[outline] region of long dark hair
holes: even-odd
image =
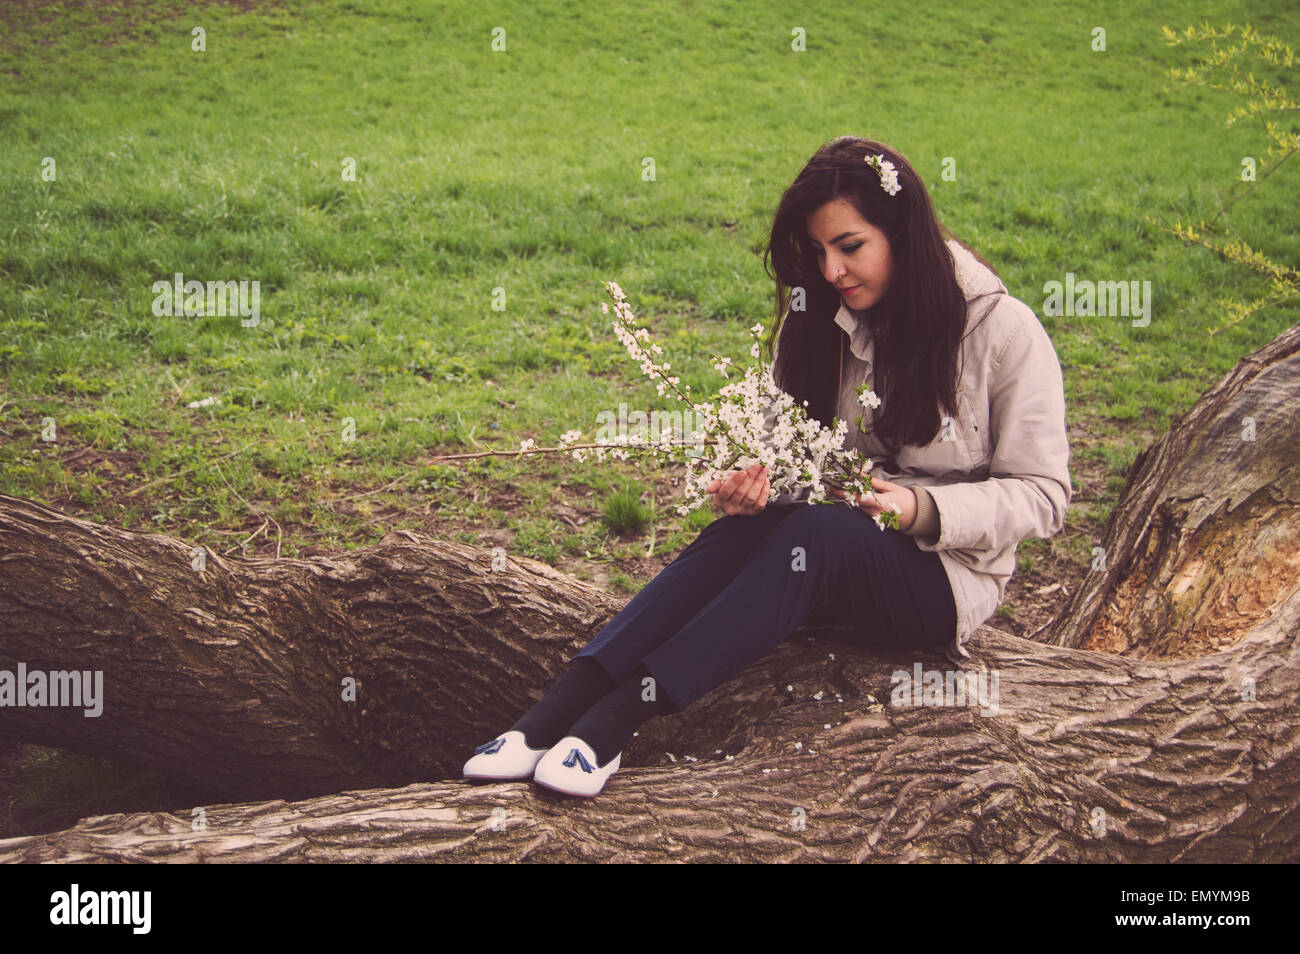
[[[934,439],[941,423],[940,406],[956,418],[957,354],[966,325],[967,307],[945,239],[953,239],[970,249],[937,220],[925,185],[906,158],[885,144],[852,136],[841,136],[818,149],[785,192],[777,208],[764,258],[766,271],[776,281],[775,320],[765,344],[769,362],[779,336],[773,380],[799,404],[807,400],[807,413],[828,428],[836,411],[841,339],[848,336],[833,320],[842,302],[839,292],[825,279],[807,232],[807,218],[826,203],[844,197],[864,219],[884,232],[890,245],[893,271],[884,297],[865,313],[873,334],[874,388],[883,403],[874,417],[872,431],[893,454],[904,444],[925,445]],[[879,174],[864,159],[878,154],[893,163],[901,191],[893,196],[882,190]],[[790,310],[794,290],[803,289],[805,309]]]

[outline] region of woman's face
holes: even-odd
[[[879,302],[887,290],[892,273],[893,263],[890,245],[883,231],[862,218],[854,206],[844,198],[838,198],[825,204],[807,218],[808,237],[816,250],[819,266],[825,279],[839,290],[844,302],[853,309],[864,310]]]

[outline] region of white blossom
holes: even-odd
[[[851,503],[868,488],[872,460],[844,447],[849,422],[839,420],[833,429],[808,416],[806,399],[798,404],[774,383],[770,365],[763,361],[758,340],[749,349],[758,366],[739,368],[730,357],[715,356],[713,367],[726,378],[730,369],[741,372],[741,378],[720,388],[714,401],[696,402],[689,397],[689,386],[681,387],[679,377],[667,375],[672,365],[655,360],[664,350],[652,341],[649,330],[638,326],[620,285],[607,281],[615,315],[611,327],[644,374],[654,379],[660,397],[670,390],[703,425],[704,431],[692,431],[690,444],[704,446],[704,456],[692,456],[685,461],[684,498],[676,512],[684,515],[710,500],[705,488],[714,480],[727,478],[736,470],[758,462],[767,468],[771,496],[788,494],[799,498],[806,489],[808,503],[833,502],[822,476],[833,476],[844,491],[844,501]],[[662,455],[680,450],[670,438],[633,442],[634,447]],[[611,459],[629,460],[628,439],[622,435],[613,442],[620,446],[608,451]],[[863,406],[879,407],[879,398],[870,390],[858,397]],[[560,443],[564,445],[580,437],[580,431],[567,431]],[[582,462],[589,455],[585,450],[573,450],[573,458]],[[750,335],[762,335],[761,322],[749,327]],[[605,446],[595,448],[597,461],[605,461]],[[604,437],[597,437],[598,446],[611,443]],[[883,530],[883,518],[878,514],[873,518]],[[533,446],[530,440],[520,450]]]
[[[898,183],[896,169],[893,163],[880,155],[864,157],[866,162],[879,174],[882,189],[892,196],[901,191],[901,187]]]

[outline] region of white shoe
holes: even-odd
[[[473,755],[463,766],[463,776],[468,779],[497,781],[527,779],[532,776],[536,766],[549,750],[545,749],[535,749],[527,747],[524,733],[517,730],[509,730],[491,742],[476,747]]]
[[[577,736],[566,736],[547,752],[537,764],[534,779],[537,783],[552,790],[572,795],[590,797],[599,793],[609,777],[617,771],[621,763],[621,752],[602,768],[598,767],[596,753],[590,745]]]

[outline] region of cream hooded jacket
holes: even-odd
[[[913,537],[919,549],[937,552],[948,577],[957,611],[957,626],[948,654],[955,663],[970,657],[963,645],[1001,602],[1015,566],[1016,544],[1031,537],[1047,538],[1062,530],[1073,488],[1069,474],[1063,377],[1052,342],[1032,309],[1009,294],[1000,279],[958,243],[948,241],[956,276],[967,300],[967,330],[960,346],[956,420],[941,412],[943,423],[935,440],[924,446],[904,445],[893,460],[871,432],[874,411],[859,404],[856,387],[865,380],[872,387],[873,345],[868,325],[857,312],[842,303],[834,321],[849,334],[837,417],[849,422],[845,445],[873,458],[871,475],[906,486],[926,488],[939,514],[939,534]],[[772,495],[768,505],[799,502],[807,491],[797,495]],[[860,432],[854,420],[861,415],[868,433]],[[770,432],[776,415],[769,411],[766,425]]]

